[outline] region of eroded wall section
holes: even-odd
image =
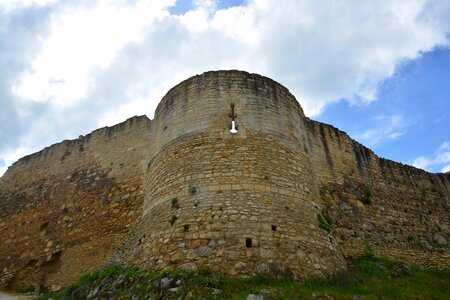
[[[25,286],[42,284],[47,286],[66,284],[106,262],[122,242],[127,230],[142,214],[143,191],[142,187],[143,163],[149,142],[150,120],[145,116],[131,118],[124,122],[115,126],[102,128],[75,140],[65,141],[51,146],[39,152],[23,158],[10,167],[0,180],[0,235],[2,239],[0,250],[0,272],[4,282],[14,286]]]
[[[377,255],[387,256],[411,264],[443,269],[450,267],[450,234],[449,230],[450,212],[450,173],[442,174],[432,174],[416,168],[380,158],[367,148],[353,140],[345,133],[329,125],[309,120],[307,141],[308,150],[319,185],[321,206],[326,208],[333,220],[332,233],[338,239],[345,257],[359,256],[370,246]]]

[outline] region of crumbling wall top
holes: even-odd
[[[264,89],[265,86],[269,86],[290,98],[295,104],[296,108],[301,115],[304,116],[303,110],[293,94],[290,93],[289,89],[271,78],[254,73],[250,73],[245,71],[233,70],[220,70],[216,71],[210,71],[202,73],[203,74],[193,76],[181,82],[169,90],[157,106],[155,113],[155,118],[171,108],[174,97],[184,93],[195,86],[196,89],[201,90],[207,89],[213,87],[221,87],[223,88],[232,86],[234,84],[241,84],[244,82],[248,88],[257,91],[260,89]]]

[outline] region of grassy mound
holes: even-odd
[[[215,272],[207,268],[200,268],[196,270],[167,269],[161,272],[157,272],[133,269],[126,269],[116,265],[94,272],[82,277],[77,283],[69,286],[60,292],[42,296],[38,299],[106,299],[111,298],[120,299],[246,299],[251,294],[262,297],[252,299],[450,299],[450,271],[425,270],[415,267],[409,267],[397,262],[368,254],[357,259],[349,269],[330,279],[311,279],[303,281],[296,281],[290,277],[279,279],[261,276],[246,278],[236,278]]]

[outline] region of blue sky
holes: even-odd
[[[334,125],[373,150],[380,156],[435,172],[444,172],[450,170],[450,0],[368,0],[355,1],[301,0],[250,0],[246,1],[218,0],[153,0],[80,1],[58,0],[2,0],[0,7],[0,175],[17,159],[65,139],[72,139],[100,127],[114,125],[134,115],[147,114],[151,119],[156,106],[167,90],[186,78],[209,70],[240,69],[271,77],[287,87],[296,96],[308,117]]]
[[[315,119],[332,124],[344,131],[376,152],[379,156],[406,163],[413,164],[417,158],[424,157],[429,160],[435,159],[437,155],[442,154],[440,147],[450,140],[450,50],[445,48],[438,48],[432,51],[425,53],[419,58],[404,64],[397,69],[394,75],[381,83],[378,92],[378,100],[366,105],[353,105],[346,100],[327,106]],[[441,172],[448,161],[442,164],[430,162],[426,165],[420,165],[420,159],[415,163],[433,172]]]
[[[186,0],[178,0],[169,10],[171,14],[179,15],[184,14],[190,10],[194,9],[196,5],[192,2],[194,1]],[[218,9],[227,9],[233,7],[244,5],[246,4],[246,1],[240,0],[217,0],[219,1],[215,1],[215,5],[216,5]]]

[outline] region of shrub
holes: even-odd
[[[372,203],[372,188],[370,185],[366,185],[364,193],[361,199],[361,202],[366,205],[371,205]]]
[[[72,294],[81,286],[77,284],[71,284],[73,285],[69,285],[65,290],[64,288],[63,297],[61,298],[66,299],[72,299],[73,297],[73,295]]]
[[[171,208],[177,209],[181,206],[179,206],[178,198],[173,198],[171,201]]]
[[[360,259],[357,261],[357,265],[360,271],[366,274],[373,274],[377,272],[377,269],[376,264],[374,261],[365,259]]]
[[[364,249],[363,255],[359,258],[372,261],[376,261],[376,257],[374,253],[373,247],[369,244],[367,244]]]
[[[411,242],[415,241],[415,237],[411,235],[408,235],[407,238],[408,241]]]
[[[213,274],[213,270],[210,267],[206,266],[202,266],[198,268],[197,273],[198,275],[203,276],[211,276]]]
[[[331,226],[333,222],[333,221],[330,215],[329,215],[327,211],[322,210],[322,215],[326,222],[327,223]]]
[[[31,293],[36,291],[34,290],[36,290],[34,286],[27,286],[29,287],[22,288],[18,290],[20,294],[21,293]]]
[[[189,189],[190,194],[195,195],[197,192],[197,188],[194,186],[190,186]]]
[[[331,232],[332,220],[331,216],[330,216],[326,210],[322,210],[322,212],[316,215],[319,222],[319,228],[320,228],[328,232]]]
[[[134,279],[139,278],[144,276],[144,272],[143,271],[138,269],[131,268],[127,270],[126,271],[126,275],[128,278],[132,278]]]
[[[170,224],[172,225],[177,221],[178,217],[176,215],[172,215],[169,221]]]
[[[78,282],[79,285],[83,285],[88,284],[97,280],[113,276],[120,275],[123,270],[123,268],[119,265],[112,265],[108,267],[103,269],[100,269],[88,274],[81,277]]]

